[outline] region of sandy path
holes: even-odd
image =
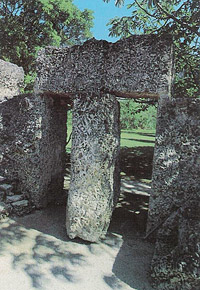
[[[131,289],[142,290],[151,290],[147,277],[150,263],[153,251],[153,246],[141,239],[142,232],[138,229],[142,220],[136,218],[136,212],[137,208],[130,210],[131,197],[126,195],[115,211],[106,239],[100,243],[96,244],[87,243],[77,239],[72,241],[67,238],[65,230],[65,207],[62,206],[52,207],[45,210],[39,211],[27,216],[15,219],[7,218],[0,222],[0,290],[30,290],[34,289],[49,290],[81,290],[85,289],[90,290],[97,290],[118,289],[127,290]]]

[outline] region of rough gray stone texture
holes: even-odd
[[[0,202],[1,202],[5,201],[6,195],[7,194],[3,191],[0,191]]]
[[[110,43],[104,40],[99,41],[92,39],[79,46],[74,46],[70,48],[62,48],[48,47],[40,51],[37,61],[38,76],[36,81],[35,90],[38,93],[42,93],[49,92],[57,94],[75,95],[79,92],[86,93],[96,91],[101,91],[119,95],[126,93],[133,95],[136,93],[146,94],[151,93],[170,95],[173,75],[173,64],[172,41],[171,37],[167,36],[160,38],[154,35],[136,35],[129,38],[121,40],[115,43]]]
[[[15,195],[11,196],[7,196],[6,201],[7,203],[11,203],[19,201],[24,199],[23,195]]]
[[[156,144],[154,154],[153,178],[152,183],[152,193],[150,199],[150,205],[147,229],[149,232],[157,227],[157,231],[155,251],[152,263],[152,276],[156,285],[157,289],[199,289],[200,255],[200,249],[199,245],[200,239],[200,183],[199,179],[200,173],[200,99],[184,99],[161,100],[158,111]]]
[[[72,147],[71,156],[71,179],[67,207],[67,232],[70,238],[80,237],[80,238],[94,242],[105,236],[108,228],[113,210],[118,198],[120,185],[119,168],[119,149],[120,141],[119,118],[119,104],[114,96],[104,95],[88,95],[87,96],[81,95],[74,100],[73,115]]]
[[[18,201],[11,203],[12,210],[12,214],[14,214],[18,216],[22,216],[31,212],[32,210],[32,205],[31,207],[28,200],[21,200],[19,201]]]
[[[5,177],[1,176],[0,177],[0,183],[4,182],[6,179]]]
[[[24,73],[23,68],[19,67],[16,65],[6,61],[0,60],[0,102],[4,100],[20,94],[20,88],[22,88],[24,83]]]
[[[92,39],[79,46],[74,46],[70,48],[62,48],[48,47],[40,51],[37,61],[37,79],[35,85],[35,93],[42,94],[62,95],[67,98],[72,97],[74,101],[74,114],[72,140],[72,166],[70,190],[68,202],[67,227],[68,235],[72,238],[77,236],[90,241],[95,241],[104,236],[108,227],[115,201],[114,192],[119,190],[119,184],[114,176],[118,170],[116,164],[118,158],[116,154],[119,149],[119,132],[118,111],[115,99],[109,95],[124,96],[156,96],[161,95],[169,98],[171,91],[171,84],[173,76],[173,64],[172,41],[171,37],[167,36],[159,38],[153,34],[143,36],[135,36],[113,43]]]
[[[0,176],[0,183],[2,183],[4,184],[0,184],[0,188],[4,190],[1,192],[0,190],[0,219],[10,215],[12,214],[21,216],[22,215],[30,213],[33,209],[34,208],[29,201],[29,200],[26,199],[25,200],[23,195],[17,195],[11,192],[13,186],[10,185],[6,183],[3,183],[7,179],[4,177]]]
[[[38,208],[42,207],[58,199],[62,194],[64,176],[65,164],[66,125],[67,107],[61,104],[61,100],[58,98],[54,99],[50,97],[44,98],[38,95],[21,95],[0,103],[0,174],[6,177],[10,184],[14,185],[14,192],[23,194],[26,197]]]
[[[12,191],[13,187],[12,185],[8,184],[0,184],[0,190],[5,192],[8,193],[10,191]]]

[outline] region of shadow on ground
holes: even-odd
[[[55,279],[59,282],[60,278],[65,285],[74,285],[72,289],[81,289],[79,285],[83,279],[87,279],[88,274],[95,284],[99,278],[100,287],[94,288],[99,290],[112,289],[135,289],[140,290],[147,289],[151,289],[148,280],[148,271],[153,252],[153,245],[143,240],[146,225],[148,196],[140,196],[129,193],[127,194],[123,193],[115,210],[113,216],[106,239],[98,244],[91,243],[76,239],[72,241],[68,239],[65,229],[65,222],[63,218],[65,215],[65,206],[55,206],[14,220],[21,224],[19,228],[14,222],[4,227],[0,234],[1,240],[4,240],[4,246],[9,247],[12,253],[12,267],[15,269],[22,269],[31,280],[32,287],[43,290],[47,280]],[[18,244],[18,252],[12,249]],[[4,249],[0,246],[0,256]],[[87,284],[89,289],[93,289]]]
[[[6,282],[1,274],[1,290],[7,290],[10,284],[12,285],[15,273],[17,273],[17,278],[11,289],[19,289],[17,285],[21,280],[26,281],[25,285],[21,284],[21,289],[46,289],[45,286],[50,278],[54,277],[54,280],[58,278],[69,283],[75,283],[78,281],[73,269],[76,265],[76,268],[84,266],[85,260],[85,256],[82,254],[65,247],[65,245],[58,240],[51,237],[51,231],[49,232],[50,236],[43,235],[40,225],[47,220],[41,220],[37,227],[35,224],[35,213],[30,216],[32,219],[32,223],[26,221],[26,218],[21,218],[21,224],[16,223],[14,220],[8,219],[1,221],[0,241],[0,254],[2,263],[5,259],[5,268],[9,263],[10,267],[8,270],[10,274],[8,276],[11,280],[7,279],[7,286],[5,286]],[[53,226],[59,228],[59,223]],[[46,224],[50,229],[50,224]],[[37,230],[33,230],[33,228],[38,228]],[[59,288],[59,280],[58,282],[58,290]],[[6,269],[4,268],[3,275]],[[57,289],[52,286],[52,289]]]
[[[77,290],[84,289],[92,290],[121,289],[125,290],[132,289],[142,290],[146,289],[148,290],[152,289],[148,281],[148,271],[153,252],[153,245],[143,240],[146,226],[149,194],[149,185],[139,182],[138,179],[149,179],[151,176],[151,165],[153,153],[153,148],[149,147],[145,148],[140,147],[131,149],[121,149],[121,157],[124,163],[121,163],[122,170],[127,175],[122,179],[121,194],[118,203],[113,215],[106,239],[97,244],[85,242],[79,239],[71,240],[67,237],[65,227],[65,206],[52,206],[45,209],[20,218],[2,220],[0,224],[0,251],[2,270],[0,265],[1,279],[1,290],[17,289],[17,282],[20,286],[20,290],[26,290],[39,289],[43,290],[66,289],[68,290],[73,289]],[[10,269],[6,277],[5,268],[5,264]],[[65,172],[69,175],[69,166]],[[10,288],[6,285],[9,279]],[[131,177],[134,181],[128,179],[125,179]],[[70,163],[68,158],[68,167]]]
[[[150,243],[143,240],[145,233],[146,227],[148,206],[149,198],[148,194],[144,195],[122,192],[118,204],[113,214],[112,221],[110,225],[109,232],[116,233],[123,237],[123,242],[121,247],[115,260],[113,267],[113,274],[119,279],[130,286],[131,288],[139,290],[146,289],[151,289],[148,280],[148,275],[150,264],[152,258],[153,252],[153,245]],[[112,279],[106,281],[112,287]]]
[[[120,168],[122,173],[127,177],[131,177],[134,179],[139,179],[137,180],[143,179],[147,179],[151,180],[152,174],[153,155],[154,151],[154,147],[146,146],[144,147],[139,147],[129,148],[125,147],[121,148],[120,153]]]

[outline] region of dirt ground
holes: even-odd
[[[97,244],[85,242],[79,239],[69,240],[66,234],[65,227],[65,206],[56,206],[45,209],[20,218],[7,218],[1,221],[0,226],[0,271],[1,275],[0,284],[0,290],[30,290],[34,289],[51,290],[55,289],[60,290],[80,290],[84,289],[93,290],[120,289],[124,290],[133,289],[141,290],[148,289],[152,289],[148,280],[148,276],[149,266],[153,252],[153,245],[143,240],[146,215],[146,209],[148,201],[148,195],[146,185],[138,182],[131,187],[130,182],[123,181],[123,187],[128,189],[130,193],[122,193],[117,207],[114,212],[111,224],[106,239]],[[138,193],[133,193],[134,189]]]
[[[131,149],[129,158],[122,166],[122,170],[121,193],[118,205],[113,214],[112,220],[105,240],[98,243],[93,243],[85,242],[79,239],[70,240],[67,236],[65,228],[65,214],[66,210],[64,205],[53,206],[43,210],[35,212],[27,216],[15,218],[4,218],[0,223],[0,290],[31,290],[35,289],[46,290],[97,290],[118,289],[127,290],[131,289],[142,290],[151,290],[148,276],[150,264],[153,253],[153,244],[143,240],[145,233],[150,186],[148,183],[150,175],[149,171],[151,167],[141,151],[139,151],[137,156]],[[138,171],[133,172],[128,164],[137,164],[140,168],[140,176]],[[69,176],[66,176],[66,186],[69,181]],[[145,178],[145,182],[140,181]]]

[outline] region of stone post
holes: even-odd
[[[110,222],[111,216],[119,194],[120,183],[118,162],[119,156],[120,140],[119,117],[119,104],[114,96],[101,94],[97,95],[92,94],[88,96],[80,95],[74,100],[73,117],[72,143],[71,160],[71,180],[68,200],[67,213],[67,232],[70,238],[80,237],[82,239],[94,242],[105,236]]]
[[[200,215],[200,181],[199,183],[200,170],[200,99],[183,98],[178,99],[164,100],[160,103],[157,118],[156,147],[155,145],[152,184],[152,193],[150,199],[149,213],[147,231],[151,237],[156,235],[156,245],[151,267],[151,273],[157,289],[198,289],[200,264],[199,257],[200,225],[199,221]]]
[[[67,116],[67,105],[66,100],[59,96],[53,97],[49,96],[45,97],[39,94],[20,94],[20,90],[23,86],[24,74],[23,69],[14,64],[0,60],[0,175],[4,176],[11,185],[12,183],[14,193],[21,193],[29,200],[31,204],[37,208],[45,207],[48,203],[61,202],[64,196],[63,190],[63,186],[65,166],[65,156],[66,136],[67,130],[66,126]]]

